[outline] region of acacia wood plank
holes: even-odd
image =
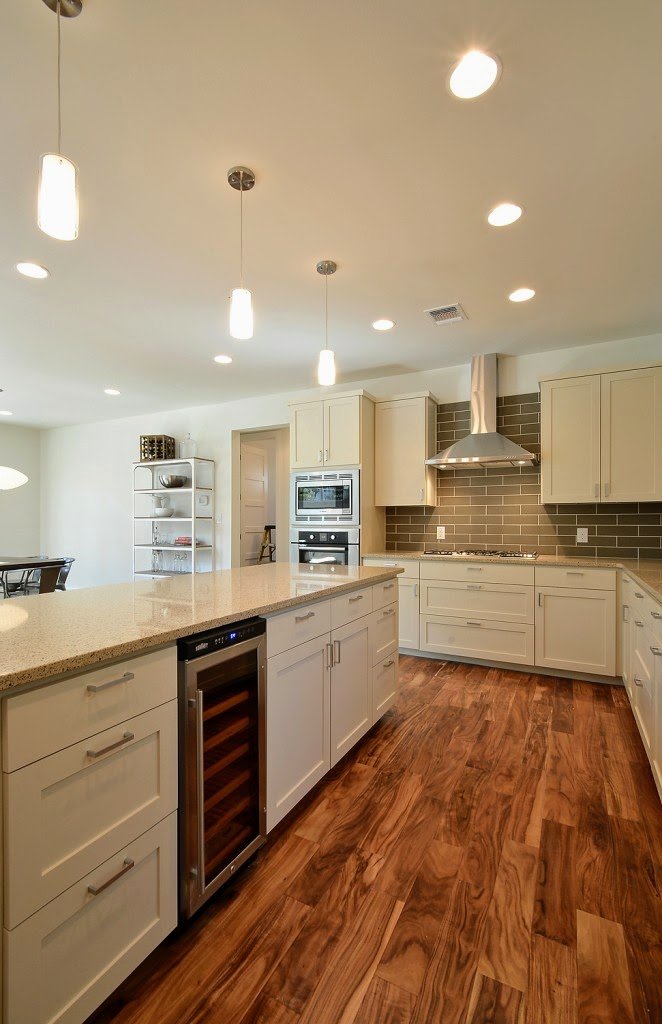
[[[647,1024],[655,1024],[662,1019],[662,935],[649,939],[643,938],[626,925],[623,929],[628,960],[630,985],[635,1021]]]
[[[577,799],[574,754],[574,737],[566,733],[550,730],[545,771],[545,794],[542,817],[569,826],[575,825],[577,814]]]
[[[253,1006],[248,1009],[240,1024],[297,1024],[299,1016],[275,999],[261,995]]]
[[[374,884],[380,891],[388,893],[395,898],[404,901],[410,890],[429,844],[435,834],[442,815],[443,808],[439,801],[423,792],[413,803],[401,830],[389,852],[386,846],[382,848],[387,854],[381,865]]]
[[[353,1024],[410,1024],[414,1006],[415,998],[412,994],[401,989],[379,977],[375,977],[369,987]]]
[[[570,734],[574,733],[574,699],[572,681],[558,677],[555,681],[553,696],[553,708],[551,720],[551,729],[555,732],[562,732]]]
[[[435,837],[452,845],[466,846],[470,837],[472,815],[479,798],[481,789],[488,785],[488,775],[474,768],[464,767],[459,779],[451,795],[448,807],[439,824]]]
[[[531,847],[539,847],[542,827],[545,790],[545,776],[544,771],[522,765],[516,778],[514,788],[507,834],[515,841]]]
[[[574,828],[545,819],[543,823],[539,853],[537,881],[532,929],[534,933],[573,947],[576,943],[576,870],[575,857],[576,835]]]
[[[478,973],[475,979],[466,1019],[468,1024],[524,1024],[526,1004],[526,999],[524,993]]]
[[[614,836],[607,810],[604,789],[599,775],[577,772],[576,777],[578,806],[577,815],[576,846],[577,908],[590,913],[617,921],[621,919],[618,903]]]
[[[377,770],[358,761],[350,765],[349,769],[330,790],[313,805],[307,813],[297,819],[295,829],[295,834],[319,844],[326,836],[332,824],[347,811],[375,777]]]
[[[531,770],[544,770],[546,763],[550,729],[551,712],[540,718],[531,718],[525,739],[521,763]]]
[[[507,839],[503,846],[496,880],[488,911],[478,971],[484,975],[523,993],[527,990],[528,982],[532,918],[537,879],[537,851]]]
[[[661,887],[662,877],[658,875],[649,850],[646,833],[641,823],[620,818],[612,817],[609,822],[613,840],[613,884],[617,909],[613,916],[641,937],[654,942],[662,938],[662,894]]]
[[[639,821],[639,801],[630,766],[621,760],[602,758],[602,764],[605,777],[604,783],[608,812],[613,815],[635,821]]]
[[[635,1024],[625,943],[622,925],[578,910],[577,915],[577,960],[578,1024]]]
[[[526,1020],[526,1024],[575,1024],[577,1011],[577,979],[575,951],[567,946],[539,935],[532,936]]]

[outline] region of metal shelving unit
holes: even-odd
[[[207,572],[215,570],[214,460],[195,458],[133,463],[133,575],[157,578],[199,572]],[[168,496],[174,514],[170,517],[153,516],[153,500],[155,496]],[[187,476],[187,485],[177,488],[165,488],[159,485],[159,474]],[[179,531],[173,525],[184,523],[191,525],[185,534],[191,538],[190,545],[174,544]]]

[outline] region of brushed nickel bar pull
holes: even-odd
[[[327,449],[325,449],[324,456],[324,461],[327,462],[329,461],[329,450]]]
[[[634,681],[635,685],[639,687],[643,687],[643,682],[640,678],[635,676]]]
[[[311,612],[301,616],[295,616],[295,623],[303,622],[310,619],[310,618],[315,616],[315,613],[311,611]]]
[[[651,616],[655,619],[659,620],[662,619],[662,613],[654,611],[651,611]]]
[[[644,595],[643,593],[635,591],[635,597],[640,598],[638,599],[643,599]]]
[[[364,595],[357,595],[359,596],[351,597],[349,599],[349,603],[354,603],[358,601],[363,600]]]
[[[383,585],[383,589],[391,589],[393,588],[395,584],[393,583],[388,583],[390,584],[385,584]]]
[[[394,664],[394,660],[392,659],[383,663],[385,668],[392,667]]]
[[[320,463],[321,464],[323,460],[323,454],[322,449],[320,449],[318,455],[318,463]]]
[[[133,680],[135,677],[134,673],[130,672],[125,672],[123,676],[114,679],[101,684],[87,684],[87,692],[96,693],[104,690],[119,684]]]
[[[334,664],[334,659],[333,644],[329,642],[325,645],[327,654],[327,663],[326,667],[330,669]]]
[[[650,649],[653,654],[657,656],[662,656],[662,648],[654,646],[651,646]]]
[[[135,861],[131,858],[124,858],[123,866],[115,875],[99,886],[88,885],[88,892],[95,897],[101,893],[135,866]]]
[[[418,583],[415,583],[414,586],[414,597],[418,597],[419,593],[419,587]]]
[[[600,493],[600,486],[597,482],[594,486],[594,496],[599,499]]]
[[[467,586],[467,590],[470,590],[477,591],[482,589],[482,585],[476,584],[468,584]]]
[[[482,567],[478,566],[479,567],[473,566],[468,566],[466,571],[474,572],[478,572],[482,571]]]
[[[627,605],[623,605],[622,608],[622,619],[624,622],[628,622],[629,620],[628,616],[629,612],[629,606]]]
[[[604,488],[604,495],[606,499],[610,494],[610,483],[605,483]]]
[[[91,758],[97,758],[120,747],[133,740],[135,737],[134,733],[129,732],[125,732],[121,739],[99,750],[93,750],[89,749],[86,751],[86,755]]]
[[[574,575],[583,576],[584,572],[583,571],[573,570],[566,570],[566,574],[569,575]]]
[[[644,625],[643,621],[641,620],[635,620],[635,625],[637,625],[639,627],[643,627]]]
[[[333,644],[333,664],[339,664],[341,660],[340,649],[340,641],[334,639]]]
[[[474,621],[468,620],[467,619],[466,624],[472,626],[478,626],[478,627],[482,626],[482,623],[478,621]]]
[[[388,608],[383,611],[383,616],[387,616],[395,614],[395,609],[393,608]]]
[[[543,595],[542,591],[538,591],[538,604],[541,608],[543,604]]]

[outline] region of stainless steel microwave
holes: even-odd
[[[359,470],[333,472],[293,473],[291,480],[291,500],[292,524],[323,523],[341,523],[354,526],[360,526],[359,483]]]

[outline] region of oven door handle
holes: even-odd
[[[310,545],[309,545],[299,542],[299,550],[306,551],[306,550],[319,551],[342,552],[346,550],[345,546]]]
[[[307,564],[313,565],[316,564],[337,564],[333,558],[333,557],[326,556],[310,560]]]

